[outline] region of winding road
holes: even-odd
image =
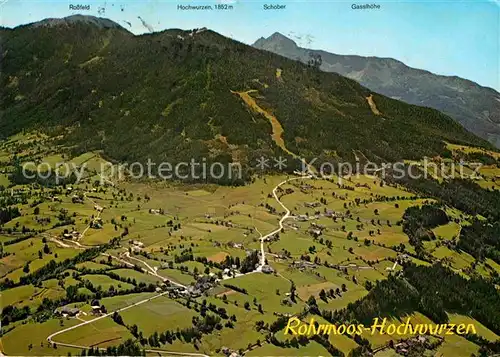
[[[134,257],[131,257],[129,252],[127,251],[124,255],[129,259],[137,261],[145,265],[147,268],[150,274],[160,279],[164,282],[168,282],[173,285],[187,289],[186,288],[188,287],[184,285],[169,279],[162,276],[157,273],[157,268],[155,267],[156,268],[151,267],[148,263],[144,261]]]
[[[279,220],[279,226],[280,227],[264,236],[261,235],[260,241],[261,243],[261,261],[259,266],[258,271],[261,271],[263,266],[266,265],[265,252],[264,247],[264,243],[266,239],[280,232],[284,227],[283,223],[287,219],[291,217],[291,212],[279,199],[277,193],[278,188],[287,183],[296,180],[309,179],[313,178],[312,174],[307,176],[304,176],[291,178],[283,181],[277,185],[275,187],[272,192],[273,196],[275,199],[285,211],[285,215]],[[258,230],[256,231],[260,234]]]

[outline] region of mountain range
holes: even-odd
[[[256,159],[262,156],[274,156],[352,160],[363,158],[377,162],[450,155],[445,142],[452,142],[490,147],[489,143],[467,131],[448,116],[434,109],[412,105],[377,93],[344,76],[319,70],[317,63],[309,65],[243,44],[204,28],[187,31],[175,29],[137,36],[106,19],[82,16],[58,20],[52,19],[20,27],[0,29],[2,65],[0,84],[5,90],[0,100],[0,136],[6,137],[22,131],[39,130],[58,139],[61,146],[70,147],[76,152],[99,150],[110,159],[125,162],[148,160],[178,162],[204,158],[219,162],[242,162],[250,177]]]
[[[434,108],[452,117],[470,131],[500,147],[500,93],[491,88],[481,86],[471,81],[455,76],[446,76],[434,74],[428,71],[412,68],[397,60],[391,58],[365,57],[353,55],[342,55],[299,47],[293,40],[279,33],[275,33],[267,38],[260,38],[252,45],[256,48],[266,50],[293,59],[307,63],[312,56],[321,56],[322,62],[320,69],[327,72],[334,72],[355,80],[372,91],[412,104]]]

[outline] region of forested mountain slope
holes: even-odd
[[[354,81],[333,73],[320,72],[317,65],[306,65],[269,52],[256,49],[204,29],[190,31],[172,30],[139,36],[135,36],[119,26],[109,26],[109,20],[80,17],[64,21],[49,21],[1,31],[2,59],[1,85],[5,90],[0,103],[0,135],[6,137],[22,130],[39,129],[54,135],[63,134],[62,143],[74,146],[76,151],[103,150],[108,157],[121,161],[167,160],[171,162],[202,157],[224,162],[239,161],[248,167],[255,158],[264,155],[294,155],[306,157],[335,155],[353,161],[355,149],[371,160],[399,160],[446,154],[444,141],[484,146],[490,146],[487,142],[468,132],[450,118],[435,110],[406,104],[371,92]],[[271,117],[284,133],[272,136]],[[280,136],[289,154],[278,143],[276,136]]]

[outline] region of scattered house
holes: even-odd
[[[90,227],[94,229],[102,229],[103,225],[103,222],[101,218],[96,218],[91,222]]]
[[[299,260],[297,261],[293,261],[290,266],[293,268],[297,268],[300,270],[304,270],[307,268],[316,268],[316,264],[303,260]]]
[[[206,220],[207,219],[211,219],[211,215],[207,213],[205,215]]]
[[[311,236],[315,237],[319,237],[322,233],[323,232],[319,229],[315,228],[311,228],[307,231]]]
[[[400,342],[394,345],[394,350],[399,354],[404,356],[409,355],[409,352],[419,345],[425,345],[427,342],[427,337],[420,335],[419,336],[410,338],[410,339]]]
[[[270,266],[269,265],[265,265],[263,266],[262,267],[262,272],[267,274],[271,274],[274,273],[274,269]]]
[[[427,340],[428,339],[424,336],[420,335],[417,337],[417,341],[422,344],[426,342]]]
[[[298,230],[299,228],[299,226],[297,224],[294,223],[286,225],[294,230]]]
[[[170,298],[177,298],[181,295],[179,294],[187,294],[187,291],[182,287],[175,285],[173,285],[167,286],[165,283],[161,284],[161,288],[163,291],[167,291]]]
[[[140,252],[144,247],[144,243],[136,240],[133,240],[129,242],[132,246],[131,245],[131,250],[135,252]]]
[[[394,350],[399,354],[403,355],[407,355],[408,353],[409,344],[406,342],[402,342],[394,345]]]
[[[300,215],[297,217],[296,217],[298,221],[306,221],[308,220],[308,216],[303,214],[301,215]]]
[[[266,241],[278,241],[279,239],[279,234],[277,233],[274,234],[266,238]]]
[[[72,196],[72,203],[83,203],[83,199],[77,195],[76,194]]]
[[[229,245],[230,246],[237,249],[243,249],[243,245],[242,243],[238,243],[230,242]]]
[[[397,256],[397,260],[400,262],[403,262],[411,260],[410,259],[410,257],[406,254],[400,254]]]
[[[54,314],[57,315],[61,315],[65,317],[69,316],[72,317],[76,316],[80,311],[78,308],[74,308],[67,306],[63,306],[65,307],[57,308],[54,312]]]
[[[152,214],[159,215],[161,212],[161,210],[159,209],[149,209],[149,213]]]
[[[144,247],[144,243],[140,241],[134,240],[133,239],[132,244],[133,244],[137,246],[142,248]]]
[[[191,296],[192,297],[197,297],[201,296],[204,292],[210,289],[216,284],[215,277],[213,277],[206,275],[208,276],[203,276],[196,280],[196,282],[192,285],[190,285],[187,289],[187,294]]]
[[[105,209],[104,208],[98,205],[95,205],[94,208],[96,211],[101,212]]]
[[[284,252],[281,252],[277,254],[277,258],[280,259],[284,260],[289,258],[287,256]]]
[[[326,229],[326,226],[322,225],[323,224],[318,224],[314,222],[313,223],[312,221],[311,226],[316,228],[320,230],[321,230],[321,231]]]
[[[334,211],[330,209],[326,209],[324,214],[325,216],[326,217],[331,218],[336,217],[336,215],[335,211]]]
[[[324,213],[324,215],[325,217],[334,219],[349,218],[345,214],[341,212],[337,212],[329,209],[326,209]]]
[[[305,202],[304,205],[307,208],[315,208],[321,205],[320,204],[319,202]]]
[[[81,234],[80,233],[76,231],[71,231],[73,232],[63,233],[63,235],[62,235],[64,239],[78,240],[81,236]]]
[[[104,313],[103,308],[103,307],[97,304],[95,305],[91,305],[92,313],[94,315],[101,315],[99,314]]]
[[[185,295],[189,296],[192,298],[196,298],[202,295],[202,291],[201,291],[193,286],[189,286],[187,289],[182,291],[181,293]]]

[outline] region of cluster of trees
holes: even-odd
[[[1,322],[2,326],[6,326],[13,322],[25,319],[26,318],[30,315],[30,310],[29,306],[25,306],[21,308],[19,308],[15,306],[8,305],[3,307],[1,314]]]
[[[51,171],[42,175],[41,175],[34,171],[22,167],[20,163],[16,161],[13,172],[9,175],[9,179],[13,184],[20,185],[26,185],[35,183],[45,187],[66,186],[64,185],[73,184],[77,181],[77,177],[75,173],[72,173],[66,176],[58,175],[55,171]]]
[[[500,220],[500,190],[494,190],[484,189],[475,182],[467,179],[457,178],[440,182],[431,178],[425,178],[413,179],[408,176],[401,177],[397,177],[389,175],[385,178],[389,181],[404,185],[413,191],[428,197],[434,197],[449,205],[457,208],[462,211],[471,215],[481,215],[492,221]],[[413,175],[423,175],[418,168],[413,167],[408,169],[413,171]]]
[[[443,210],[436,205],[423,205],[422,207],[414,206],[407,208],[403,216],[403,231],[408,235],[410,244],[416,248],[417,254],[421,253],[423,250],[423,241],[435,240],[435,236],[431,229],[449,223],[449,218]]]
[[[117,346],[110,346],[105,349],[101,349],[97,347],[82,351],[81,356],[146,356],[146,352],[138,344],[138,343],[130,339],[128,339],[123,343]]]
[[[231,284],[225,283],[223,286],[236,291],[245,294],[247,294],[247,290],[244,288],[239,287]]]
[[[32,234],[27,234],[29,235],[20,236],[16,238],[9,240],[3,243],[4,246],[6,246],[18,243],[20,242],[34,237],[34,235]]]
[[[460,238],[457,243],[457,248],[466,251],[477,259],[482,261],[486,258],[492,259],[500,264],[500,221],[493,222],[493,223],[476,220],[470,225],[462,227]]]
[[[0,208],[0,225],[4,224],[12,220],[13,219],[21,216],[21,213],[18,207],[12,206],[13,207]]]
[[[492,342],[477,334],[468,334],[463,336],[468,340],[480,346],[479,352],[479,356],[484,357],[492,356],[492,355],[500,353],[500,340]]]
[[[126,289],[117,289],[113,287],[115,286],[110,286],[108,290],[103,290],[100,285],[94,286],[90,281],[86,280],[85,282],[81,282],[79,286],[69,286],[66,292],[68,296],[68,289],[76,287],[84,287],[91,291],[94,295],[94,298],[98,299],[106,297],[114,296],[119,295],[127,295],[132,293],[153,292],[155,291],[156,287],[153,283],[146,284],[145,282],[141,282],[137,284],[132,288]],[[75,299],[81,299],[83,298],[78,296],[88,297],[88,295],[83,295],[79,293],[75,295]]]
[[[437,323],[448,323],[448,317],[447,312],[454,312],[469,315],[496,333],[500,333],[500,315],[496,312],[500,311],[500,292],[489,282],[480,278],[467,279],[438,264],[430,266],[420,266],[409,263],[404,266],[402,279],[391,276],[386,280],[379,282],[364,298],[353,303],[343,310],[337,311],[322,310],[321,315],[330,322],[355,321],[368,325],[372,323],[375,317],[403,316],[418,311],[424,314]]]
[[[467,152],[469,153],[461,152],[457,152],[457,158],[461,158],[464,162],[469,163],[481,163],[485,165],[496,165],[500,164],[500,161],[495,158],[492,156],[484,152]]]
[[[245,257],[241,264],[240,268],[240,272],[244,274],[245,273],[255,270],[255,266],[259,263],[259,255],[258,251],[254,250],[251,254]]]
[[[463,226],[456,247],[469,253],[477,259],[482,260],[488,257],[500,263],[500,240],[499,236],[500,228],[500,190],[484,189],[473,181],[465,179],[454,179],[441,182],[428,178],[415,179],[403,178],[396,180],[389,179],[403,184],[413,190],[436,198],[449,205],[457,208],[471,215],[481,215],[487,219],[486,221],[476,220],[469,226]],[[433,234],[429,229],[441,224],[446,224],[449,220],[444,212],[436,206],[430,205],[424,205],[421,210],[417,207],[412,207],[406,210],[403,228],[410,238],[410,243],[416,247],[417,252],[422,253],[421,240],[433,239]]]

